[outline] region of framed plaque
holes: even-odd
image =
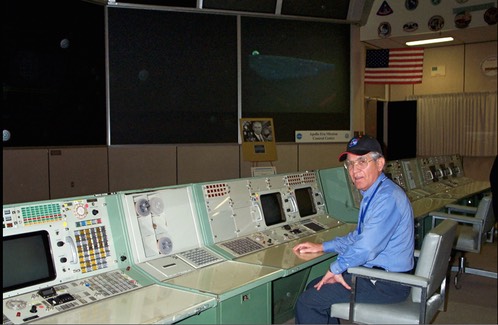
[[[240,129],[241,135],[243,156],[244,160],[256,162],[277,160],[274,126],[272,118],[240,118]]]

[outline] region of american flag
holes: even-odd
[[[423,72],[423,64],[424,48],[401,48],[399,49],[391,49],[367,50],[366,56],[365,83],[374,84],[416,84],[422,82]]]

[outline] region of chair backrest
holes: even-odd
[[[495,220],[491,202],[492,202],[492,197],[493,196],[489,195],[488,196],[484,196],[479,202],[475,216],[475,218],[478,218],[484,220],[483,230],[483,234],[485,237],[485,234],[489,232],[493,227],[495,223]]]
[[[427,297],[430,297],[440,286],[447,275],[452,248],[455,242],[457,223],[452,220],[446,219],[434,228],[424,237],[417,264],[415,271],[415,275],[425,277],[430,279],[430,284],[427,290]],[[420,302],[420,289],[415,287],[412,291],[412,302]]]

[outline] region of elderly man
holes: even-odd
[[[330,317],[330,306],[335,303],[350,302],[351,276],[347,271],[348,267],[362,266],[383,269],[392,272],[411,272],[414,266],[414,218],[410,201],[403,190],[383,173],[385,162],[380,143],[374,138],[366,135],[352,138],[345,151],[339,155],[339,161],[343,161],[353,183],[363,196],[360,206],[357,228],[348,234],[320,244],[308,242],[300,243],[293,248],[295,252],[301,254],[321,252],[337,252],[338,256],[324,276],[311,281],[304,292],[299,297],[295,307],[295,323],[300,324],[339,323],[338,319]],[[357,301],[365,303],[393,303],[405,300],[409,293],[410,287],[379,281],[374,282],[360,277],[357,282]]]

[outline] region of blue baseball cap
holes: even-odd
[[[378,152],[382,154],[382,148],[379,142],[374,138],[368,135],[362,135],[364,136],[354,137],[348,142],[346,150],[339,155],[338,159],[342,162],[347,158],[347,154],[364,155],[370,152]]]

